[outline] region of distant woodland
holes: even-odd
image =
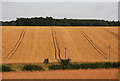
[[[18,18],[14,21],[5,21],[3,22],[2,20],[2,26],[120,26],[120,22],[118,21],[108,21],[104,20],[90,19],[66,19],[68,18],[61,19],[57,19],[50,17],[42,18],[44,17],[36,17],[32,18]]]

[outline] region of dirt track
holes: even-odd
[[[48,71],[44,71],[28,72],[10,72],[2,73],[2,78],[5,79],[118,79],[118,70],[116,69],[98,69],[94,70],[64,70]]]

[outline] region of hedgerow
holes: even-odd
[[[66,64],[62,62],[60,62],[60,65],[53,65],[49,66],[50,71],[51,70],[64,69],[93,69],[104,68],[108,69],[113,68],[120,68],[120,62],[112,62],[114,63],[106,62],[105,63],[103,62],[89,63],[75,64],[69,63],[69,62]]]
[[[38,65],[27,64],[26,66],[25,64],[22,70],[25,71],[39,71],[44,69],[40,66]]]
[[[11,67],[4,65],[2,65],[2,72],[8,72],[13,71]]]

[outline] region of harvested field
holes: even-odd
[[[118,27],[56,27],[58,26],[53,27],[47,26],[49,27],[41,26],[42,27],[38,26],[13,26],[7,27],[9,26],[3,26],[2,29],[2,59],[3,63],[37,63],[42,62],[45,60],[43,59],[49,58],[49,61],[52,62],[57,62],[58,59],[64,59],[65,57],[65,48],[67,48],[67,56],[69,59],[70,57],[72,62],[97,62],[109,61],[109,45],[111,45],[111,62],[118,61]]]
[[[8,72],[2,73],[2,79],[118,79],[118,69],[97,69],[93,70],[64,70],[60,71],[62,70],[50,71],[43,71],[27,72]]]

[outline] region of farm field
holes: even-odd
[[[118,69],[96,69],[92,70],[92,69],[85,70],[81,69],[83,70],[65,70],[49,71],[43,71],[27,72],[8,72],[2,73],[2,79],[118,79]]]
[[[42,62],[45,60],[43,59],[49,58],[49,61],[52,62],[57,62],[58,59],[65,59],[65,48],[67,48],[67,58],[70,58],[72,62],[104,62],[109,61],[109,44],[111,47],[111,61],[114,62],[118,61],[118,27],[61,27],[56,27],[58,26],[53,27],[47,26],[49,27],[41,26],[17,26],[2,26],[2,63],[37,63]]]

